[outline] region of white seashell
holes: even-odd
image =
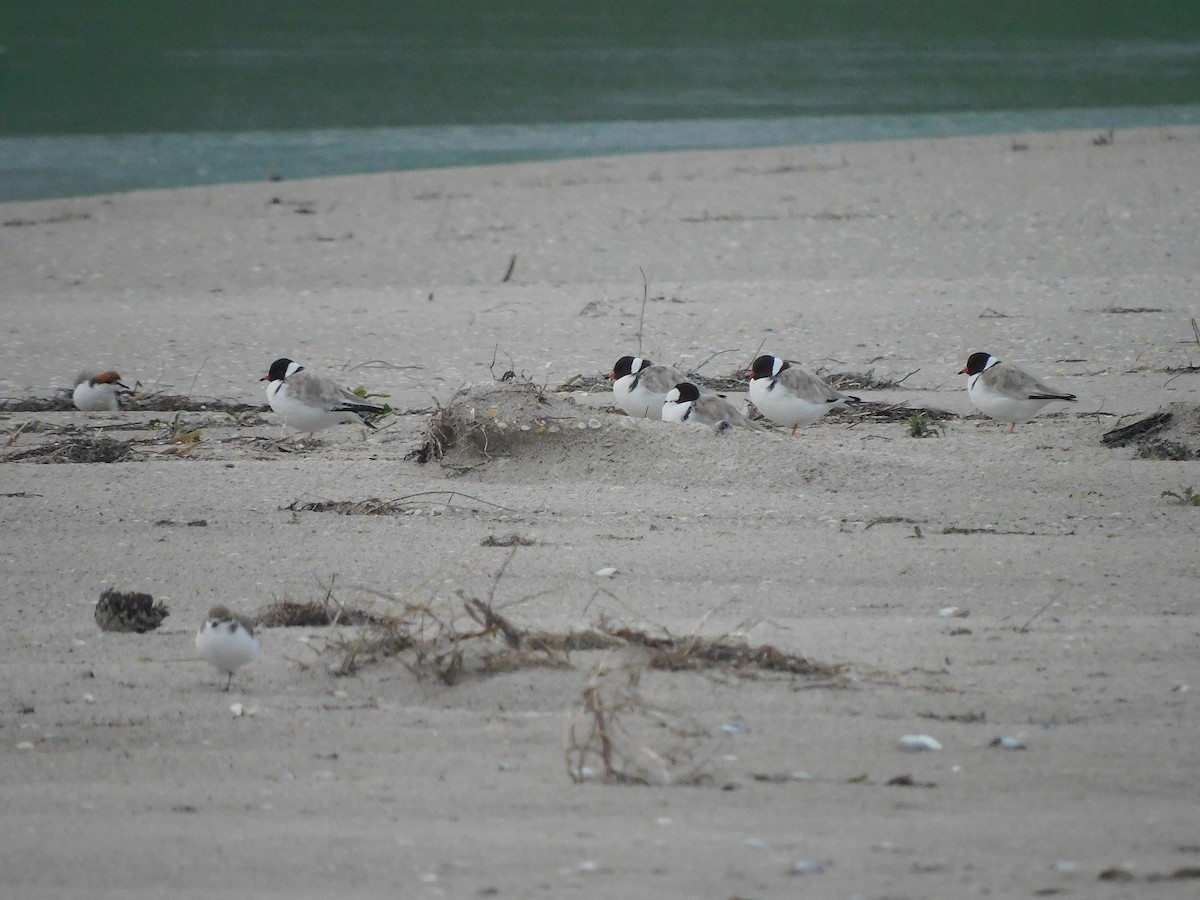
[[[96,699],[93,694],[88,693],[82,696],[83,701],[88,704],[92,704],[96,703]]]
[[[940,609],[939,616],[944,617],[951,617],[964,618],[969,616],[969,610],[963,609],[956,606],[951,606]]]
[[[612,578],[620,571],[615,567],[608,566],[610,567],[604,567],[596,571],[594,574],[599,577],[603,577]]]
[[[589,428],[594,429],[599,429],[602,427],[602,423],[596,418],[591,418],[593,419],[589,419],[587,424]]]
[[[909,752],[918,752],[932,750],[942,750],[942,744],[934,738],[928,735],[905,735],[898,739],[903,749]]]
[[[230,711],[234,717],[242,717],[245,713],[245,708],[243,704],[239,702],[240,703],[235,703],[230,706]]]

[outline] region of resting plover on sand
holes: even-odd
[[[106,371],[96,374],[85,372],[81,373],[76,377],[72,397],[75,407],[82,411],[116,411],[120,409],[118,394],[120,390],[130,390],[122,383],[120,374],[115,371]]]
[[[976,408],[989,417],[999,421],[1011,423],[1010,434],[1014,432],[1017,423],[1031,421],[1046,404],[1056,401],[1075,402],[1076,396],[1047,385],[1031,373],[1013,364],[1005,363],[985,352],[976,352],[971,354],[960,374],[968,375],[968,394]]]
[[[369,429],[375,427],[362,416],[384,412],[382,408],[354,394],[329,378],[306,370],[302,365],[287,358],[280,358],[273,362],[267,374],[260,380],[269,382],[266,391],[270,406],[282,418],[284,425],[309,434],[341,423],[366,425]]]
[[[749,420],[732,402],[718,395],[701,396],[698,387],[693,383],[685,381],[676,385],[668,392],[662,408],[663,421],[689,425],[712,426],[720,430],[735,425],[758,431],[765,431],[763,427]]]
[[[629,415],[635,418],[662,419],[662,406],[669,391],[679,383],[687,381],[687,376],[671,366],[656,364],[647,359],[633,356],[624,356],[617,361],[609,377],[613,380],[612,388],[617,404]]]
[[[861,403],[859,398],[838,391],[813,372],[772,355],[763,355],[755,359],[750,372],[750,400],[764,417],[778,424],[791,427],[793,437],[799,426],[812,424],[833,409],[842,407],[849,403]]]

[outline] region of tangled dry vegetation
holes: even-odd
[[[24,450],[11,453],[5,458],[5,462],[68,463],[111,463],[128,461],[138,458],[138,454],[131,441],[123,441],[107,437],[79,436],[46,443]]]
[[[444,405],[439,404],[431,415],[422,445],[409,456],[419,462],[439,461],[448,466],[472,467],[523,449],[542,451],[576,443],[604,427],[601,419],[587,415],[570,398],[547,392],[544,387],[527,380],[516,377],[462,388]]]
[[[392,611],[364,613],[365,626],[353,632],[339,633],[328,638],[322,651],[334,655],[330,670],[339,675],[350,675],[363,666],[396,656],[419,678],[433,678],[451,686],[465,677],[491,675],[532,667],[572,668],[571,654],[594,650],[635,652],[646,668],[673,672],[717,670],[743,677],[767,673],[822,679],[837,676],[843,667],[820,664],[768,645],[753,646],[726,636],[711,638],[698,635],[675,637],[664,630],[661,636],[602,618],[592,626],[561,632],[527,629],[495,609],[492,600],[480,600],[457,588],[451,596],[419,600],[385,597]]]
[[[708,672],[744,679],[777,675],[824,685],[841,685],[845,666],[821,664],[767,645],[754,646],[730,633],[711,638],[697,634],[677,637],[660,627],[650,631],[601,618],[590,626],[559,632],[527,628],[496,608],[495,595],[498,582],[519,548],[515,545],[495,576],[485,598],[474,597],[461,589],[431,593],[427,598],[401,597],[366,590],[375,599],[369,612],[350,608],[337,600],[331,583],[322,602],[274,604],[258,618],[264,628],[297,625],[327,628],[323,638],[308,645],[332,674],[347,677],[369,665],[395,660],[419,678],[451,686],[466,680],[540,667],[578,672],[577,662],[588,667],[588,674],[570,719],[565,750],[568,773],[573,780],[633,784],[702,784],[712,779],[709,767],[712,730],[649,700],[640,686],[645,673]]]
[[[642,785],[703,785],[713,781],[711,730],[702,723],[654,703],[640,690],[646,667],[642,659],[632,654],[608,654],[592,667],[577,705],[569,718],[564,752],[568,776],[576,783],[593,782]]]

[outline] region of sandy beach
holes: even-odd
[[[1178,127],[1110,133],[1070,132],[612,158],[228,186],[0,205],[0,251],[5,277],[0,398],[61,398],[79,370],[117,369],[142,398],[187,398],[185,407],[0,412],[3,706],[0,710],[0,893],[13,897],[864,897],[1195,897],[1200,874],[1198,506],[1185,502],[1200,485],[1200,129]],[[830,417],[797,433],[691,430],[618,415],[602,377],[628,352],[718,378],[737,374],[761,349],[833,374],[870,376],[860,395],[880,415]],[[447,611],[456,635],[488,630],[464,612],[474,598],[529,635],[620,627],[647,636],[770,648],[817,665],[811,674],[734,662],[664,671],[637,645],[507,655],[501,631],[474,636],[462,671],[440,680],[406,649],[347,658],[347,649],[407,608]],[[281,355],[380,396],[395,410],[372,431],[346,424],[286,444],[258,380]],[[232,682],[197,657],[192,638],[215,603],[255,617],[277,604],[327,602],[378,624],[258,628],[263,650]],[[1078,397],[1015,429],[975,414],[958,371],[977,349],[1025,367]],[[584,698],[599,683],[623,708],[626,747],[641,748],[646,784],[605,781],[596,760],[570,778],[568,722],[591,723]],[[529,413],[486,453],[425,454],[431,417],[452,410],[490,427],[489,394],[516,386]],[[92,614],[103,589],[147,592],[171,611],[161,628],[144,634],[101,632]],[[1163,410],[1176,418],[1158,437],[1189,458],[1144,458],[1145,445],[1106,445],[1104,434]],[[123,443],[124,462],[45,462],[99,436]],[[932,435],[916,439],[895,404],[932,411]],[[941,749],[906,752],[902,737],[931,737]],[[637,673],[637,692],[619,691],[624,671]]]

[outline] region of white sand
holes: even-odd
[[[149,444],[139,463],[0,466],[4,709],[0,719],[0,893],[23,897],[401,896],[406,897],[1026,897],[1044,891],[1083,897],[1194,896],[1195,881],[1143,882],[1200,863],[1197,817],[1198,510],[1160,495],[1200,484],[1200,463],[1146,460],[1100,443],[1104,431],[1175,402],[1200,402],[1200,376],[1169,371],[1200,360],[1189,318],[1200,314],[1200,128],[1119,132],[1107,147],[1070,133],[622,158],[197,189],[0,206],[4,294],[0,396],[48,396],[84,367],[113,368],[148,388],[252,403],[264,399],[258,377],[282,354],[381,392],[400,410],[424,408],[511,366],[541,384],[607,372],[618,355],[637,351],[643,270],[648,281],[642,355],[729,374],[759,348],[830,369],[906,379],[902,389],[863,395],[971,413],[959,370],[974,349],[1022,364],[1080,397],[1016,429],[978,418],[950,420],[941,438],[913,440],[900,423],[819,423],[796,436],[691,432],[595,412],[603,427],[572,451],[519,454],[462,474],[406,460],[428,417],[402,414],[378,433],[336,428],[305,453],[279,452],[276,424],[237,429],[221,414],[184,413],[204,442],[184,458]],[[850,667],[838,688],[782,677],[646,673],[647,697],[704,724],[714,787],[575,786],[563,765],[564,725],[597,654],[578,654],[572,670],[527,670],[440,687],[388,659],[340,679],[299,639],[320,629],[262,629],[263,654],[222,694],[223,677],[195,658],[191,637],[214,602],[257,613],[274,599],[319,600],[334,574],[340,599],[362,605],[374,590],[409,596],[487,594],[508,552],[480,542],[515,532],[529,538],[495,586],[496,605],[526,627],[563,629],[607,615],[715,637],[745,624],[751,641]],[[147,636],[100,633],[91,609],[103,587],[147,591],[172,608],[163,629]],[[157,437],[144,423],[170,414],[9,413],[4,455],[57,438],[30,425],[126,426],[116,437]],[[401,518],[282,511],[292,501],[387,499],[440,489],[460,492]],[[897,744],[901,734],[931,734],[943,750],[906,755]],[[988,747],[1000,734],[1022,739],[1024,752]],[[822,873],[788,874],[799,859],[821,863]],[[1099,879],[1120,866],[1136,883]],[[887,785],[902,774],[927,787]]]

